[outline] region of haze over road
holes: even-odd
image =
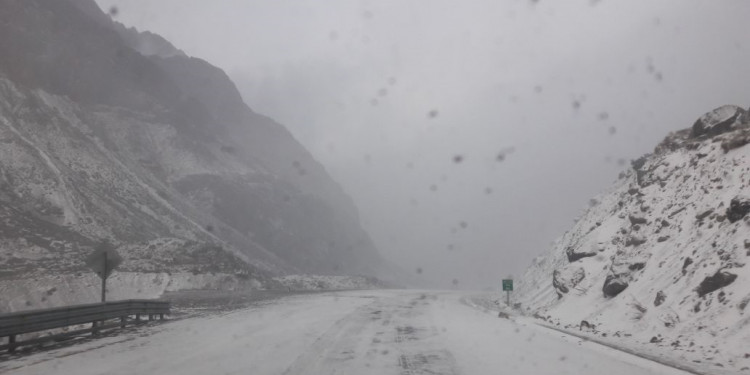
[[[480,308],[471,294],[462,292],[377,291],[352,291],[287,297],[263,302],[248,308],[175,321],[165,324],[143,328],[114,337],[104,338],[11,360],[0,365],[0,372],[19,374],[223,374],[566,374],[684,374],[679,371],[633,356],[537,326],[522,318],[512,320],[497,318],[497,312]]]

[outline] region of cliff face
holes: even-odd
[[[705,114],[691,128],[671,134],[650,154],[632,162],[632,168],[624,172],[611,190],[595,198],[571,230],[559,239],[550,253],[535,260],[518,284],[521,309],[543,318],[553,324],[579,330],[584,320],[592,326],[595,335],[615,337],[647,351],[668,351],[689,363],[704,363],[714,371],[721,366],[738,370],[750,364],[745,352],[750,333],[749,287],[750,275],[750,214],[750,147],[750,118],[744,109],[734,106],[725,106]]]
[[[200,59],[189,57],[158,36],[129,29],[112,21],[90,0],[8,0],[0,3],[0,216],[0,262],[4,277],[84,271],[83,258],[100,239],[107,238],[119,248],[125,260],[123,270],[135,272],[222,272],[260,275],[295,272],[378,275],[387,268],[359,223],[354,204],[309,153],[279,124],[250,110],[224,72]]]

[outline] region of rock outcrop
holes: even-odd
[[[568,293],[571,289],[576,287],[585,277],[585,270],[582,268],[572,268],[574,269],[554,270],[553,273],[552,284],[558,293],[558,297],[562,298],[563,294]]]
[[[594,198],[599,203],[588,208],[572,228],[557,241],[549,254],[536,259],[518,283],[518,301],[528,314],[548,317],[563,327],[576,327],[581,320],[594,324],[602,334],[614,335],[636,347],[642,345],[663,346],[671,353],[675,352],[695,362],[722,363],[737,370],[750,364],[739,348],[750,333],[750,324],[745,307],[749,304],[750,257],[750,199],[746,195],[750,187],[750,146],[743,140],[750,132],[747,111],[737,106],[724,106],[702,115],[692,128],[671,133],[649,154],[634,161],[610,190]],[[586,276],[578,280],[573,294],[565,275],[580,273]],[[687,347],[683,342],[695,342]],[[652,300],[653,306],[645,307]]]
[[[729,206],[726,211],[726,215],[727,219],[731,222],[735,222],[740,220],[744,218],[750,211],[750,197],[742,195],[744,196],[737,196],[731,200]]]
[[[696,289],[696,291],[700,297],[702,297],[709,293],[713,292],[729,285],[735,281],[737,277],[737,275],[727,272],[723,270],[719,270],[714,274],[710,276],[705,277],[703,281],[699,285]]]
[[[576,252],[574,248],[570,247],[566,249],[566,253],[568,261],[572,263],[584,258],[594,256],[598,253],[594,252]]]
[[[728,132],[732,129],[733,125],[745,117],[745,110],[739,106],[731,105],[726,105],[711,111],[700,117],[693,125],[691,136],[695,138],[696,137],[706,136],[711,137]]]

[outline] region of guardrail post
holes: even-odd
[[[97,321],[93,321],[92,324],[92,335],[97,336],[99,332],[98,327],[98,323]]]
[[[160,316],[160,320],[164,320],[164,315],[165,314],[161,313],[158,315]]]
[[[11,335],[9,336],[8,353],[14,353],[16,349],[16,335]]]
[[[127,318],[126,316],[122,316],[120,319],[120,326],[121,328],[125,328],[126,326],[126,322]]]
[[[140,323],[141,321],[140,314],[137,313],[136,316],[136,324]]]

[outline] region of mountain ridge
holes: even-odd
[[[200,59],[189,57],[156,34],[142,33],[112,21],[92,0],[10,0],[0,4],[0,51],[14,51],[0,55],[0,218],[4,224],[0,226],[0,264],[4,264],[4,277],[13,277],[86,272],[81,260],[103,238],[121,248],[128,272],[211,272],[264,280],[275,274],[306,273],[393,277],[398,271],[382,258],[361,225],[353,202],[305,148],[280,124],[249,109],[225,72]]]

